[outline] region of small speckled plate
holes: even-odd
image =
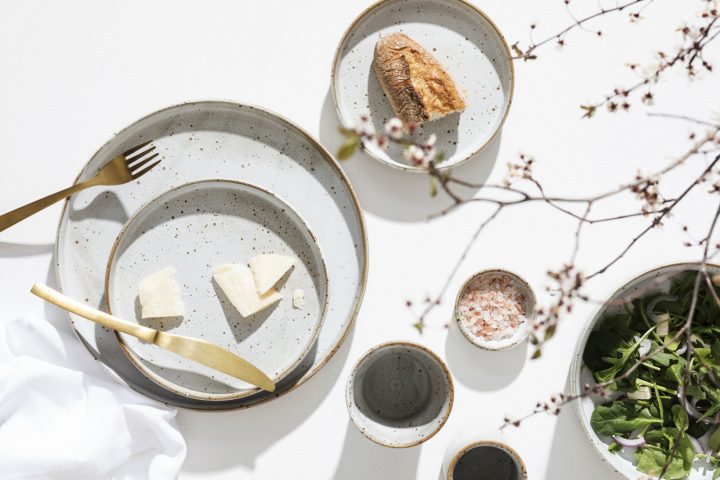
[[[383,0],[366,9],[348,28],[338,46],[332,68],[332,88],[335,105],[342,123],[347,127],[356,126],[360,115],[368,115],[371,128],[381,131],[385,123],[395,115],[373,71],[373,60],[375,44],[381,35],[396,32],[405,33],[432,54],[452,76],[466,101],[466,110],[423,125],[414,136],[423,141],[433,132],[437,135],[437,150],[444,153],[445,159],[440,165],[441,169],[454,167],[476,156],[498,133],[507,115],[513,94],[514,84],[514,73],[510,49],[497,26],[478,8],[462,0]],[[423,171],[405,163],[399,146],[393,145],[385,151],[372,142],[366,142],[363,147],[371,156],[393,167],[408,171]]]
[[[323,321],[327,300],[327,276],[323,259],[315,238],[299,215],[274,194],[251,184],[226,180],[205,180],[179,186],[151,201],[137,212],[122,229],[111,252],[106,275],[106,298],[108,311],[120,317],[152,328],[209,341],[234,352],[252,363],[276,382],[280,381],[300,363],[313,346]],[[128,335],[118,334],[123,349],[140,370],[152,380],[170,391],[196,399],[220,401],[241,398],[259,392],[259,388]],[[212,278],[212,267],[226,263],[246,263],[251,257],[265,253],[276,253],[296,258],[295,267],[277,287],[284,298],[274,305],[247,318],[241,316]],[[182,317],[142,319],[137,286],[146,276],[173,265],[186,314]],[[296,288],[304,290],[306,303],[302,309],[293,308],[292,293]]]
[[[346,383],[346,403],[350,417],[356,427],[369,439],[381,445],[393,448],[403,448],[415,446],[428,440],[441,430],[451,413],[454,400],[454,388],[451,375],[446,365],[435,353],[423,346],[412,342],[395,341],[377,345],[364,354],[355,365]]]

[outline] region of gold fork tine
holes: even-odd
[[[127,157],[137,151],[143,148],[148,145],[153,141],[151,140],[131,148],[123,153],[122,156]]]
[[[133,165],[129,165],[128,167],[131,174],[132,174],[139,171],[141,167],[142,167],[147,164],[159,155],[160,154],[156,153],[155,154],[143,160],[138,162]]]
[[[151,147],[131,157],[125,156],[125,162],[130,168],[130,164],[141,158],[145,156],[156,149],[156,148],[153,144]]]
[[[160,163],[161,163],[161,160],[158,160],[158,161],[150,165],[141,171],[140,171],[136,173],[132,174],[132,179],[134,180],[140,177],[151,170]]]

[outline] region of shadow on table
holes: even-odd
[[[407,222],[418,222],[425,221],[432,215],[451,205],[452,201],[443,191],[433,198],[430,194],[430,186],[429,177],[424,174],[404,172],[382,164],[364,152],[359,152],[352,158],[341,163],[343,169],[349,177],[358,196],[363,209],[375,215],[391,220]],[[453,169],[453,174],[466,181],[481,184],[488,179],[497,158],[501,135],[497,135],[495,139],[475,158],[460,166]],[[319,129],[319,137],[322,144],[335,154],[344,139],[338,131],[340,122],[329,90],[322,107]],[[455,186],[454,191],[462,198],[472,198],[478,189]]]
[[[44,244],[31,244],[7,242],[0,241],[0,258],[10,258],[34,256],[41,255],[53,252],[54,248],[54,243]]]
[[[605,480],[612,480],[625,478],[609,466],[595,451],[582,429],[574,405],[568,404],[561,412],[557,419],[547,468],[544,478],[556,480],[575,480],[579,478],[601,478]],[[570,382],[568,377],[565,388],[568,392]]]
[[[87,219],[96,219],[107,220],[123,224],[130,218],[118,196],[114,191],[107,190],[97,193],[90,202],[83,206],[75,205],[80,202],[74,196],[71,200],[68,207],[68,215],[71,220],[75,222],[80,222]]]
[[[247,409],[225,412],[208,412],[185,410],[178,410],[178,422],[187,442],[188,452],[184,467],[186,471],[199,472],[224,470],[240,464],[253,469],[256,458],[272,445],[302,424],[321,404],[337,380],[347,357],[355,329],[351,329],[341,348],[326,365],[303,385],[276,400]],[[228,453],[228,446],[232,446],[232,454]]]
[[[477,391],[493,391],[501,389],[514,381],[520,373],[527,358],[527,342],[510,349],[498,351],[487,351],[473,345],[464,337],[455,321],[449,323],[449,330],[446,338],[445,353],[448,366],[455,379],[467,387]]]
[[[340,459],[333,478],[335,480],[357,480],[380,479],[405,480],[416,480],[417,470],[421,446],[400,449],[381,446],[368,439],[348,420],[346,430],[346,434]]]

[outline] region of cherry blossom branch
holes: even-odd
[[[621,374],[606,381],[593,384],[586,383],[582,387],[580,393],[576,394],[561,393],[551,396],[549,401],[536,403],[535,407],[527,413],[517,418],[505,417],[501,426],[501,430],[510,426],[519,427],[523,421],[543,412],[559,415],[562,407],[569,403],[591,395],[596,395],[603,398],[608,396],[607,388],[613,384],[629,378],[642,364],[659,353],[665,351],[685,334],[689,351],[692,347],[689,338],[697,305],[700,285],[703,280],[707,283],[709,289],[720,305],[720,299],[715,291],[714,285],[707,270],[709,255],[709,247],[720,216],[720,202],[713,216],[707,234],[704,239],[705,245],[694,284],[691,298],[691,302],[686,320],[670,339],[666,339],[662,344],[639,356],[630,367]],[[683,375],[690,375],[690,363],[689,358],[692,352],[687,352],[688,357]]]
[[[355,128],[341,130],[354,150],[370,141],[381,148],[395,142],[404,148],[404,158],[415,166],[426,170],[431,182],[431,194],[443,191],[452,201],[451,205],[434,216],[442,215],[460,206],[475,203],[488,203],[495,207],[490,215],[478,225],[437,294],[426,298],[413,326],[422,334],[428,317],[441,303],[466,257],[483,231],[505,208],[536,202],[545,204],[578,222],[573,251],[568,263],[554,271],[548,271],[548,275],[555,285],[552,290],[559,292],[554,303],[539,311],[530,340],[535,346],[534,358],[540,357],[542,345],[554,335],[563,313],[571,313],[576,299],[587,301],[588,297],[580,291],[585,282],[605,272],[617,263],[649,232],[662,225],[662,221],[680,204],[691,191],[706,179],[720,160],[720,155],[711,161],[687,186],[677,197],[668,199],[661,195],[658,188],[661,178],[686,163],[692,157],[700,155],[703,148],[720,144],[720,125],[694,119],[682,118],[707,128],[704,134],[690,137],[693,143],[687,151],[655,172],[646,175],[638,173],[633,180],[601,193],[583,197],[565,197],[548,195],[540,182],[533,174],[534,159],[520,154],[519,161],[508,163],[508,173],[502,184],[479,184],[458,178],[440,168],[442,158],[435,148],[435,136],[431,135],[425,143],[419,143],[403,134],[403,124],[395,118],[385,126],[384,133],[372,131],[369,126],[369,118],[363,117]],[[587,276],[576,270],[575,261],[580,249],[580,231],[583,225],[609,222],[648,217],[648,224],[615,256]],[[596,204],[623,193],[632,193],[641,203],[638,210],[591,218],[590,213]],[[464,199],[455,190],[456,185],[478,189],[478,193],[474,198]],[[585,207],[582,214],[573,210],[579,206]],[[411,134],[417,126],[411,125],[406,128]],[[413,308],[413,301],[406,301],[408,307]],[[524,188],[523,180],[533,189]],[[677,116],[664,114],[671,118]]]
[[[638,90],[647,87],[646,91],[641,98],[642,102],[651,105],[655,97],[651,90],[651,85],[657,83],[667,70],[671,69],[677,65],[683,65],[689,77],[695,77],[697,73],[696,63],[699,62],[702,69],[708,72],[713,72],[713,65],[703,57],[706,47],[718,37],[718,32],[711,34],[713,28],[720,24],[720,11],[715,7],[714,3],[708,2],[705,10],[700,17],[706,22],[699,26],[683,26],[678,29],[682,35],[684,44],[676,50],[673,56],[661,51],[657,52],[658,64],[650,69],[648,73],[642,74],[639,81],[626,88],[615,88],[612,93],[605,96],[601,101],[591,104],[581,106],[584,112],[584,117],[589,118],[595,114],[598,108],[605,106],[611,112],[621,110],[628,111],[631,107],[629,96]],[[629,67],[636,72],[640,69],[638,64],[630,64]]]
[[[589,31],[585,28],[586,24],[600,17],[610,14],[620,12],[642,3],[651,4],[654,0],[632,0],[611,8],[600,8],[597,12],[582,18],[578,19],[573,16],[569,8],[570,0],[563,0],[573,21],[574,22],[558,32],[538,42],[532,41],[532,33],[536,28],[536,24],[532,24],[530,27],[531,40],[529,45],[523,49],[517,42],[511,46],[514,53],[513,59],[521,59],[525,61],[537,59],[536,50],[541,47],[552,42],[560,46],[565,46],[565,36],[571,31],[577,28]],[[629,17],[635,20],[639,19],[639,12],[632,12]],[[591,31],[598,36],[602,36],[602,30]]]
[[[632,94],[644,88],[645,91],[641,97],[642,102],[649,105],[653,103],[654,97],[651,86],[660,81],[665,72],[678,65],[683,65],[687,73],[691,78],[696,76],[699,68],[708,72],[713,72],[713,65],[704,58],[705,49],[720,36],[720,14],[715,1],[702,1],[704,8],[700,14],[701,22],[697,27],[684,22],[677,30],[682,36],[683,44],[671,54],[661,50],[657,52],[657,65],[644,69],[634,62],[628,65],[632,71],[639,73],[640,79],[628,87],[616,88],[597,102],[580,106],[585,118],[593,117],[600,107],[606,107],[611,112],[630,110],[632,104],[630,98]],[[525,47],[521,47],[519,41],[512,45],[513,59],[526,61],[537,59],[537,50],[549,44],[554,44],[563,48],[566,44],[565,36],[574,29],[581,29],[599,36],[603,35],[602,29],[587,29],[587,24],[604,16],[630,10],[629,18],[632,23],[640,20],[640,13],[655,0],[631,0],[607,9],[601,5],[596,12],[581,18],[576,18],[570,9],[570,0],[564,0],[568,14],[573,22],[566,27],[540,41],[534,41],[533,34],[537,27],[536,23],[530,25],[530,43]],[[643,69],[647,72],[640,73]]]

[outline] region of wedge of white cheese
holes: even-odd
[[[294,266],[296,260],[292,257],[273,253],[271,254],[263,254],[253,257],[248,263],[251,270],[255,278],[255,283],[257,290],[261,295],[267,292],[276,285],[279,280]]]
[[[151,318],[181,316],[185,315],[180,293],[180,289],[177,284],[175,274],[176,272],[174,267],[169,267],[152,274],[143,279],[139,284],[138,289],[138,295],[141,306],[141,314],[142,318]]]
[[[256,282],[253,273],[249,267],[239,264],[224,264],[214,267],[213,272],[213,278],[227,296],[230,301],[243,317],[247,317],[261,311],[279,301],[283,297],[276,290],[270,289],[263,294],[259,294],[256,286]]]

